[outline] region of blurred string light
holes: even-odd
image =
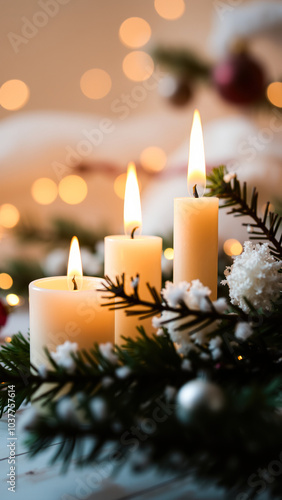
[[[56,184],[52,179],[46,178],[39,178],[32,184],[31,191],[32,196],[34,200],[38,203],[42,205],[48,205],[53,203],[57,196],[58,192],[58,188]]]
[[[278,107],[282,107],[282,82],[274,82],[270,84],[269,84],[267,88],[267,97],[270,102],[274,105]]]
[[[166,164],[167,158],[165,153],[164,150],[158,147],[155,147],[151,146],[153,147],[148,147],[142,151],[141,155],[140,156],[140,161],[144,169],[151,172],[158,172],[164,169],[164,168]]]
[[[116,177],[116,178],[114,182],[114,191],[117,196],[121,199],[123,200],[125,196],[125,189],[127,177],[127,173],[123,173]],[[142,185],[139,179],[138,178],[138,182],[140,193],[142,189]]]
[[[128,174],[125,173],[121,174],[115,179],[114,184],[114,191],[117,196],[121,199],[124,199],[125,191],[126,179],[127,175]]]
[[[181,17],[183,14],[185,10],[185,5],[184,0],[155,0],[154,3],[155,9],[159,15],[165,19],[170,20],[175,20]]]
[[[127,78],[131,80],[139,82],[140,81],[144,81],[148,79],[152,74],[154,70],[154,63],[150,55],[143,51],[133,51],[128,54],[125,57],[122,64],[123,71]]]
[[[132,17],[125,20],[121,25],[119,31],[119,37],[123,44],[129,47],[134,48],[138,48],[144,46],[149,40],[151,36],[151,29],[149,23],[142,18],[136,17]]]
[[[12,228],[16,226],[19,221],[20,217],[19,211],[18,210],[14,205],[10,204],[7,203],[0,206],[0,226],[4,227],[5,228]]]
[[[229,239],[224,242],[223,249],[226,255],[227,254],[229,256],[233,256],[240,255],[242,252],[243,248],[241,244],[238,240],[234,239]]]
[[[20,297],[18,295],[14,294],[11,293],[6,296],[6,300],[8,304],[8,305],[12,306],[16,306],[20,304]]]
[[[173,260],[174,256],[174,249],[169,247],[164,250],[164,257],[168,260]]]
[[[65,203],[73,205],[81,203],[85,199],[87,195],[88,190],[86,182],[80,176],[74,175],[70,175],[65,177],[60,181],[59,186],[59,196]]]
[[[13,280],[11,276],[9,274],[5,273],[1,273],[0,276],[0,288],[7,290],[11,288],[13,284]]]
[[[107,95],[110,91],[112,86],[112,81],[110,76],[105,70],[98,68],[92,68],[94,69],[87,70],[82,76],[80,80],[80,87],[83,94],[90,99],[96,100],[101,99]]]
[[[5,342],[10,343],[12,340],[12,338],[8,336],[6,337],[5,338]]]
[[[6,81],[1,87],[0,90],[0,105],[7,110],[11,110],[12,111],[17,110],[23,107],[27,102],[30,96],[30,92],[28,86],[21,80],[14,79]]]

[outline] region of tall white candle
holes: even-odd
[[[199,279],[204,285],[209,287],[211,291],[211,299],[215,300],[217,296],[218,252],[218,199],[213,197],[203,197],[206,183],[205,163],[203,137],[199,112],[196,110],[194,114],[193,122],[190,139],[190,144],[188,168],[188,190],[190,197],[184,198],[176,198],[174,201],[174,261],[173,278],[175,283],[183,281],[191,282],[192,280]]]
[[[72,261],[70,253],[68,276],[49,277],[33,281],[29,286],[30,308],[30,351],[31,363],[37,367],[42,364],[46,364],[46,356],[44,352],[44,346],[51,351],[55,351],[57,346],[68,340],[77,343],[80,349],[93,347],[94,342],[114,342],[114,314],[101,304],[106,301],[97,290],[102,288],[101,284],[102,278],[82,276],[82,266]]]
[[[138,273],[139,279],[138,291],[141,299],[148,300],[152,299],[146,284],[148,282],[160,292],[161,286],[161,268],[162,238],[154,236],[146,236],[140,235],[142,223],[140,197],[135,167],[134,164],[130,164],[128,170],[124,206],[124,221],[125,235],[107,236],[105,239],[105,274],[115,281],[116,277],[125,274],[125,288],[127,293],[133,293],[133,289],[131,285],[131,278],[135,278]],[[140,321],[137,316],[127,317],[123,309],[115,311],[115,342],[120,346],[123,342],[122,336],[131,337],[137,336],[136,325],[143,325],[148,335],[154,331],[151,323],[151,319]]]

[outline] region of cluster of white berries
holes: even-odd
[[[69,341],[66,341],[65,343],[57,346],[55,352],[51,352],[50,354],[53,360],[60,366],[66,369],[69,373],[73,373],[73,372],[75,368],[75,363],[71,355],[71,354],[75,354],[78,350],[78,345],[77,343],[73,343]]]
[[[225,183],[227,183],[231,182],[232,179],[236,177],[236,173],[234,172],[228,172],[228,173],[224,175],[223,179]]]
[[[185,355],[192,350],[198,350],[197,344],[203,345],[207,343],[209,336],[217,327],[217,320],[209,325],[204,327],[193,333],[194,327],[189,325],[195,320],[196,316],[192,315],[187,318],[178,318],[178,312],[163,311],[160,317],[154,317],[152,321],[153,326],[158,329],[157,334],[162,335],[163,331],[162,327],[165,326],[172,340],[176,345],[179,353]],[[175,284],[167,281],[165,287],[162,291],[162,295],[170,307],[180,308],[183,303],[190,309],[196,311],[209,312],[213,308],[219,313],[224,313],[228,307],[225,299],[221,298],[211,303],[209,297],[211,293],[210,289],[202,284],[199,280],[194,280],[190,283],[186,282],[182,282]],[[217,337],[209,343],[212,357],[215,359],[221,355],[220,347],[221,339]]]

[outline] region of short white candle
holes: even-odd
[[[141,299],[148,300],[153,300],[147,286],[147,282],[159,291],[161,288],[161,268],[162,238],[154,236],[144,236],[136,233],[141,232],[142,221],[139,188],[134,164],[130,164],[128,170],[124,206],[124,219],[125,235],[106,236],[105,241],[105,274],[115,281],[117,276],[125,275],[125,288],[127,293],[132,294],[131,278],[135,278],[139,273],[139,280],[138,291]],[[154,330],[151,323],[151,318],[144,321],[139,321],[138,316],[126,317],[124,310],[118,311],[115,312],[115,343],[120,345],[124,342],[122,336],[129,337],[133,337],[137,336],[136,326],[143,326],[148,334],[152,333]]]
[[[188,190],[190,197],[184,198],[176,198],[174,201],[174,260],[173,279],[175,283],[183,281],[191,282],[192,280],[199,279],[204,285],[209,287],[212,292],[210,298],[215,301],[217,294],[218,258],[218,198],[212,197],[203,197],[206,183],[205,163],[203,139],[200,117],[199,112],[195,110],[190,140],[189,160],[188,169]],[[195,184],[199,197],[197,198],[193,196],[193,188],[195,196]]]
[[[82,276],[82,266],[77,268],[69,269],[67,276],[50,277],[36,280],[30,283],[29,287],[30,307],[30,349],[31,363],[37,367],[42,364],[46,364],[46,356],[44,352],[44,346],[51,351],[55,351],[57,346],[68,340],[77,343],[80,349],[89,349],[96,343],[114,341],[114,314],[102,305],[105,301],[97,290],[102,288],[102,278]],[[74,276],[78,290],[74,290]]]

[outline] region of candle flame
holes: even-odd
[[[82,285],[82,281],[81,279],[83,275],[81,256],[79,242],[76,236],[74,236],[71,241],[70,248],[68,263],[67,273],[68,279],[68,285],[69,289],[74,290],[80,289]]]
[[[134,163],[129,163],[127,171],[127,176],[125,192],[124,205],[124,231],[126,235],[128,235],[139,234],[141,233],[142,225],[142,219],[141,208],[140,195],[137,177],[136,170]]]
[[[191,128],[190,141],[189,155],[188,166],[188,175],[187,177],[188,191],[191,198],[194,194],[193,189],[196,184],[196,189],[199,196],[203,196],[205,190],[206,184],[206,173],[205,158],[203,136],[201,121],[200,115],[198,110],[195,110],[193,118],[192,129]]]

